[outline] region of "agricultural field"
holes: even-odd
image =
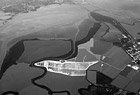
[[[137,0],[123,0],[120,2],[117,0],[0,0],[0,95],[70,95],[140,95],[140,2]]]

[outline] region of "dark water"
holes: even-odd
[[[66,59],[64,60],[68,59],[73,58],[77,55],[78,51],[77,53],[78,49],[78,45],[79,45],[88,41],[91,39],[101,26],[100,23],[95,23],[93,27],[89,30],[88,35],[84,38],[77,42],[75,42],[75,48],[74,50],[72,47],[72,52],[74,52],[74,53],[71,54],[71,56],[70,55],[70,54],[63,55],[64,56],[59,56],[56,58],[57,57],[53,58],[48,58],[44,60],[53,60]],[[32,83],[37,86],[39,86],[39,87],[44,89],[47,90],[49,95],[53,95],[53,93],[67,93],[67,95],[71,95],[69,91],[65,90],[66,91],[53,91],[49,88],[43,85],[37,84],[35,81],[40,79],[47,75],[47,71],[46,68],[37,67],[37,68],[40,68],[44,70],[44,73],[41,75],[37,77],[32,79]],[[34,67],[35,67],[37,66],[34,66],[34,62],[29,66]],[[73,51],[75,50],[75,52]],[[67,56],[69,56],[71,57],[69,57]]]
[[[53,95],[53,93],[67,93],[67,95],[71,95],[69,91],[65,90],[66,91],[54,91],[52,90],[48,87],[44,85],[38,84],[36,81],[43,78],[45,76],[47,76],[47,72],[46,68],[38,67],[34,66],[34,63],[37,62],[45,60],[56,60],[65,59],[65,60],[76,57],[76,56],[78,52],[78,45],[85,43],[91,39],[96,33],[100,28],[101,27],[100,23],[103,22],[107,22],[113,25],[114,26],[124,34],[131,37],[124,27],[118,22],[112,18],[105,16],[92,12],[91,11],[91,15],[95,20],[99,21],[99,23],[95,23],[92,28],[88,31],[88,35],[85,35],[87,36],[79,41],[75,42],[72,41],[73,40],[68,40],[71,41],[71,44],[72,47],[70,52],[64,55],[53,58],[54,57],[46,58],[45,58],[31,62],[30,67],[33,67],[43,69],[43,74],[32,79],[31,80],[34,85],[41,88],[46,90],[47,91],[49,95]],[[24,51],[24,49],[23,40],[19,42],[12,47],[11,48],[7,53],[2,65],[0,73],[0,77],[1,79],[4,73],[8,68],[14,64],[17,64],[16,61],[21,56]],[[15,92],[14,91],[15,95],[19,95],[17,93]],[[10,93],[8,92],[3,92],[6,93]],[[101,81],[104,79],[99,80]],[[12,91],[11,93],[13,93]]]
[[[22,54],[24,51],[24,46],[23,41],[19,41],[19,42],[14,45],[14,46],[9,49],[9,51],[6,51],[6,55],[3,61],[3,64],[1,65],[0,74],[0,79],[1,79],[4,73],[5,73],[7,69],[13,65],[17,65],[16,59],[17,61],[18,59]]]

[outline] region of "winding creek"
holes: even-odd
[[[101,26],[100,24],[102,22],[106,22],[112,24],[114,26],[123,33],[127,34],[128,35],[127,29],[126,31],[125,28],[122,26],[120,27],[121,24],[118,22],[114,22],[114,19],[109,17],[104,16],[93,12],[91,12],[91,16],[96,19],[96,20],[100,22],[100,23],[95,23],[95,25],[89,30],[91,31],[89,31],[87,36],[81,40],[77,42],[75,42],[75,47],[77,47],[79,45],[88,41],[93,37],[94,37],[94,33],[95,35],[96,33],[99,29]],[[67,95],[71,95],[69,91],[52,91],[50,88],[43,85],[37,84],[35,81],[40,79],[47,75],[47,69],[46,68],[36,67],[39,68],[44,70],[44,73],[41,75],[37,77],[32,79],[32,83],[37,86],[39,86],[39,87],[44,89],[47,90],[49,95],[53,95],[53,93],[67,93]],[[118,25],[114,24],[117,23],[118,23]],[[32,65],[32,67],[35,67],[35,66]],[[71,59],[73,57],[72,55]]]
[[[125,35],[129,36],[130,38],[133,36],[129,35],[129,34],[127,30],[120,24],[122,23],[117,22],[115,19],[105,16],[102,15],[94,12],[91,12],[90,15],[97,21],[99,21],[93,25],[88,32],[88,34],[83,38],[77,41],[76,40],[74,41],[70,39],[66,41],[69,41],[71,44],[71,50],[66,54],[60,56],[52,57],[48,57],[33,61],[29,66],[32,68],[38,68],[43,70],[43,73],[40,75],[36,77],[31,79],[32,84],[33,84],[38,87],[43,89],[46,90],[49,95],[52,95],[56,93],[66,93],[67,95],[71,95],[71,93],[67,90],[58,91],[54,91],[50,88],[44,85],[42,85],[36,82],[36,81],[41,79],[45,77],[45,75],[46,77],[48,72],[46,68],[42,67],[38,67],[34,65],[37,61],[38,62],[45,60],[57,60],[55,61],[62,60],[66,60],[76,57],[78,53],[78,45],[88,42],[91,38],[94,38],[94,36],[98,31],[101,27],[101,23],[106,22],[104,23],[109,23],[111,24],[116,28],[122,33]],[[20,47],[12,47],[11,49],[10,52],[9,52],[7,52],[7,57],[5,58],[9,58],[9,61],[11,62],[7,62],[8,59],[5,59],[4,63],[5,62],[2,66],[3,69],[1,69],[0,77],[1,75],[1,78],[8,67],[6,68],[5,64],[6,65],[9,66],[13,64],[17,64],[16,61],[21,55],[23,53],[24,49],[23,42],[28,40],[30,39],[27,39],[20,41],[19,44],[16,45]],[[11,51],[15,51],[16,50],[12,50],[12,48],[16,49],[20,48],[23,51],[19,50],[21,53],[16,55],[16,58],[10,58],[8,57],[13,56],[12,54],[14,53]],[[1,95],[6,95],[6,93],[13,93],[14,95],[18,95],[17,93],[19,92],[5,92]],[[33,39],[36,40],[40,40],[38,39]],[[10,65],[7,63],[11,63]],[[12,53],[10,53],[11,52],[12,52]]]

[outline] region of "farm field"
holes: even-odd
[[[0,0],[0,47],[0,94],[5,95],[11,94],[16,95],[88,95],[99,95],[115,95],[118,93],[124,95],[140,95],[140,57],[139,59],[140,53],[139,54],[140,47],[140,10],[140,2],[136,0],[132,1],[128,1],[124,0],[121,3],[116,0],[104,0],[87,0],[83,1],[77,0],[66,0],[59,2],[59,0],[54,1],[48,0]],[[44,62],[47,62],[47,60],[52,60],[53,64],[48,63],[48,67],[44,67]],[[56,67],[59,64],[61,68]],[[39,65],[35,65],[36,63],[40,63]]]

